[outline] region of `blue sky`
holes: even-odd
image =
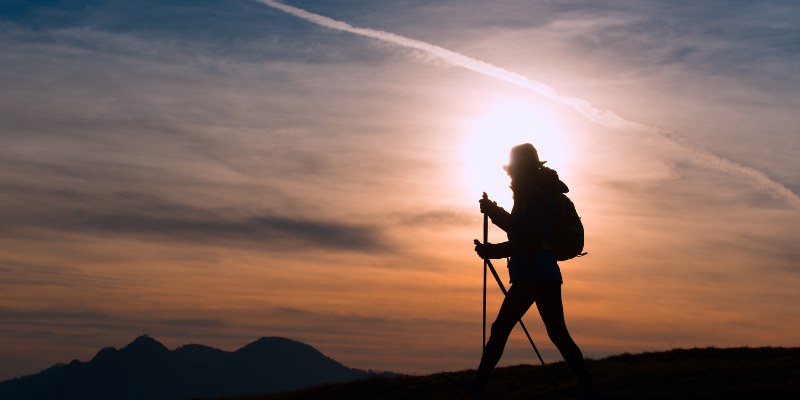
[[[263,336],[283,336],[309,343],[348,366],[418,373],[475,366],[480,349],[480,264],[469,243],[481,233],[476,201],[483,190],[508,206],[507,179],[500,168],[510,143],[531,141],[566,180],[587,228],[587,258],[562,264],[569,329],[588,355],[694,346],[795,345],[797,298],[800,211],[748,178],[700,167],[690,155],[657,137],[598,126],[570,109],[522,88],[454,66],[421,52],[318,26],[256,1],[179,2],[4,2],[0,7],[0,164],[0,217],[0,380],[34,372],[55,363],[89,359],[103,346],[122,346],[144,331],[171,347],[196,342],[232,350]],[[562,96],[582,98],[633,121],[678,133],[695,146],[760,172],[796,194],[800,192],[799,104],[800,100],[800,8],[792,2],[531,2],[525,1],[365,2],[290,2],[285,3],[356,26],[395,33],[455,51],[550,85]],[[503,363],[532,362],[524,338],[513,335]],[[549,360],[559,358],[539,326],[535,334]],[[489,300],[496,313],[499,291]]]

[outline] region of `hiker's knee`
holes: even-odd
[[[491,325],[490,334],[492,336],[508,336],[512,330],[516,322],[516,321],[511,322],[498,319]]]
[[[550,339],[554,344],[558,347],[569,344],[572,340],[570,335],[568,331],[565,326],[556,326],[554,327],[547,327],[547,332]]]

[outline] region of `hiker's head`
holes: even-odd
[[[509,164],[503,166],[504,169],[512,179],[525,177],[540,169],[547,161],[540,161],[537,151],[531,143],[525,143],[514,147],[511,149],[510,154]]]

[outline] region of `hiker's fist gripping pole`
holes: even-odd
[[[484,244],[476,239],[474,240],[475,246],[475,250],[479,257],[483,259],[500,259],[510,257],[514,251],[510,242],[495,244],[488,243]]]
[[[498,206],[496,202],[489,199],[487,195],[484,192],[484,196],[479,200],[480,210],[484,215],[485,222],[487,227],[489,219],[490,221],[501,229],[507,232],[511,226],[511,215],[502,207]],[[486,242],[486,237],[483,241]]]
[[[484,191],[483,196],[479,201],[481,214],[483,213],[487,216],[494,213],[499,207],[495,201],[488,199],[488,196]]]

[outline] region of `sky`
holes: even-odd
[[[483,264],[473,252],[472,240],[481,237],[482,220],[477,201],[483,192],[509,210],[513,203],[503,167],[511,146],[530,141],[566,183],[586,229],[586,257],[560,263],[567,326],[586,356],[710,346],[798,346],[800,303],[800,140],[800,5],[793,1],[360,1],[288,1],[277,2],[334,20],[302,18],[269,1],[10,1],[0,6],[0,380],[33,373],[59,362],[88,361],[101,347],[122,347],[144,332],[172,348],[195,342],[231,351],[264,336],[280,336],[308,343],[346,366],[409,373],[426,373],[477,367],[481,350]],[[523,333],[516,327],[500,365],[538,362]],[[546,360],[560,359],[534,310],[523,319]],[[503,295],[490,279],[488,290],[488,319],[495,317]],[[505,234],[493,227],[488,240],[502,242]],[[508,286],[505,263],[497,260],[497,270]]]

